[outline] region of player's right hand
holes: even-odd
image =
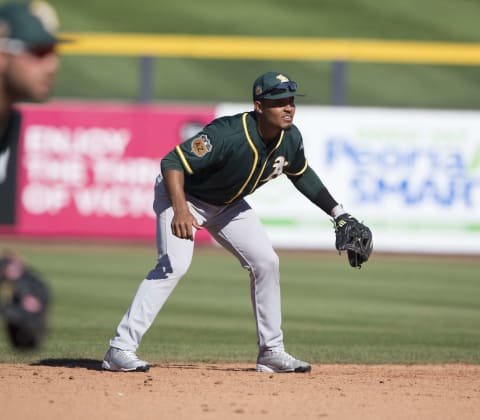
[[[182,239],[194,240],[194,229],[200,229],[202,228],[191,213],[187,211],[188,212],[176,213],[174,215],[171,225],[173,235],[174,235]]]

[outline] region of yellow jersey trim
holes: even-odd
[[[289,176],[298,176],[304,173],[306,170],[308,166],[308,162],[306,159],[304,167],[299,171],[295,173],[293,173],[285,171],[284,173]]]
[[[258,160],[258,153],[254,144],[254,143],[249,134],[246,120],[248,113],[244,113],[242,116],[242,122],[245,134],[248,142],[252,150],[254,155],[254,159],[253,164],[248,177],[238,192],[230,199],[225,203],[230,204],[241,195],[250,181],[254,173]]]
[[[175,148],[175,149],[179,156],[184,167],[188,173],[188,174],[192,175],[193,173],[193,171],[191,167],[185,157],[179,145],[178,144]]]

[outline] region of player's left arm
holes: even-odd
[[[306,197],[325,212],[327,214],[335,218],[344,212],[343,208],[332,196],[313,169],[309,166],[306,158],[302,136],[298,128],[294,126],[290,132],[290,143],[293,147],[292,154],[289,158],[290,162],[288,167],[284,172],[296,188]]]
[[[347,251],[348,261],[352,267],[360,268],[369,258],[373,248],[373,243],[372,234],[369,228],[346,212],[341,204],[338,203],[332,196],[313,169],[309,167],[305,157],[303,143],[300,132],[297,130],[292,132],[292,143],[296,141],[297,146],[291,159],[291,163],[286,174],[297,189],[305,196],[325,212],[333,218],[336,239],[335,246],[338,251]]]
[[[290,180],[296,188],[298,190],[306,197],[325,212],[327,214],[333,217],[336,217],[345,212],[342,207],[332,196],[313,169],[307,164],[305,170],[299,175],[287,175]]]
[[[341,204],[337,203],[314,171],[308,166],[305,171],[299,176],[296,177],[288,176],[297,189],[325,212],[333,217],[336,240],[335,245],[338,251],[347,251],[348,260],[351,266],[359,269],[369,258],[373,248],[373,243],[372,234],[369,228],[346,212]]]

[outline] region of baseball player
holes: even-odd
[[[253,85],[253,111],[219,118],[211,122],[197,134],[174,148],[161,160],[161,173],[156,180],[154,206],[157,217],[158,264],[141,283],[130,307],[121,320],[102,363],[104,369],[114,371],[148,371],[148,362],[138,359],[136,352],[143,337],[178,282],[188,269],[192,258],[195,233],[198,229],[207,229],[216,241],[233,254],[250,274],[251,298],[256,325],[258,352],[256,370],[264,372],[310,372],[311,365],[295,358],[285,351],[281,322],[279,259],[272,246],[257,215],[244,198],[273,179],[283,174],[287,176],[298,190],[334,219],[346,214],[343,207],[336,202],[306,161],[301,133],[293,123],[296,109],[294,98],[302,95],[297,92],[297,84],[285,73],[267,72],[256,79]]]
[[[55,36],[58,22],[55,10],[46,2],[37,0],[30,2],[12,2],[4,4],[0,7],[0,204],[0,224],[11,225],[15,224],[15,207],[17,153],[19,136],[21,129],[21,112],[15,108],[15,104],[21,101],[44,101],[51,95],[59,64],[59,59],[55,50],[57,44],[62,41]],[[10,253],[0,256],[0,315],[4,318],[7,333],[12,345],[18,349],[33,349],[43,340],[46,327],[46,316],[49,299],[49,291],[41,276],[26,265],[16,256]]]
[[[2,205],[0,223],[9,222],[13,224],[14,214],[6,215],[6,208],[14,208],[14,198],[15,186],[9,184],[14,184],[15,166],[15,160],[21,121],[20,112],[13,106],[20,101],[32,101],[37,102],[46,100],[51,94],[59,65],[59,59],[55,50],[56,46],[60,41],[55,35],[58,21],[55,11],[48,3],[41,1],[34,1],[26,3],[8,3],[0,7],[0,158],[2,165],[0,176],[0,198]]]

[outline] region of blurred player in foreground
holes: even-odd
[[[41,102],[47,99],[51,93],[59,65],[59,59],[56,52],[56,46],[60,41],[55,35],[58,25],[58,21],[55,11],[48,3],[41,1],[34,1],[25,3],[8,3],[0,6],[0,202],[2,206],[14,209],[15,180],[16,164],[15,159],[21,125],[21,113],[15,108],[15,104],[21,101]],[[49,292],[44,280],[17,256],[10,252],[0,255],[0,313],[5,320],[8,335],[13,346],[19,349],[29,349],[37,347],[43,339],[46,331],[46,318],[49,299]]]
[[[298,95],[297,84],[286,75],[278,72],[268,72],[257,78],[253,86],[253,99],[254,111],[216,119],[197,134],[176,147],[161,162],[162,173],[156,180],[154,207],[157,217],[158,264],[141,283],[130,307],[120,322],[103,361],[103,369],[115,371],[148,371],[148,363],[138,358],[136,352],[142,338],[178,282],[187,270],[191,262],[194,247],[193,242],[196,230],[204,228],[249,271],[251,282],[251,298],[256,324],[258,351],[256,370],[264,372],[310,372],[311,365],[295,358],[285,351],[281,322],[281,309],[279,260],[256,213],[243,198],[276,177],[285,174],[299,191],[335,220],[337,250],[348,250],[350,265],[358,267],[367,260],[371,250],[371,235],[365,226],[349,215],[334,199],[308,164],[304,154],[302,136],[293,122],[296,108],[294,99]],[[365,239],[355,238],[358,247],[346,248],[350,232],[363,229]]]

